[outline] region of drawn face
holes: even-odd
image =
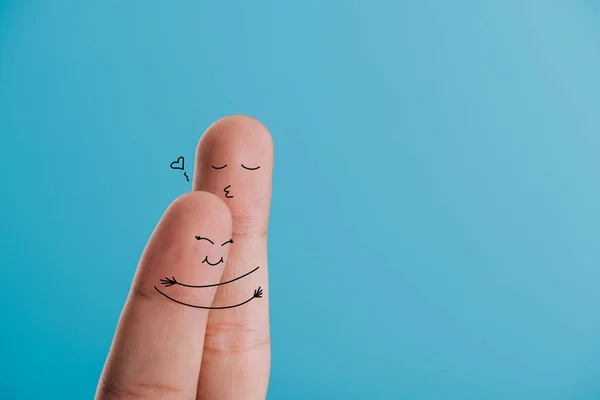
[[[212,127],[201,139],[197,149],[198,154],[195,175],[194,189],[213,193],[224,199],[231,210],[234,217],[234,225],[236,216],[253,214],[257,221],[267,221],[271,191],[272,143],[270,136],[249,131],[247,127],[226,125]]]
[[[213,259],[212,262],[209,258],[209,255],[206,255],[203,260],[202,263],[206,263],[211,266],[216,266],[224,262],[223,256],[217,259],[219,260]],[[198,241],[204,241],[211,244],[214,248],[215,244],[210,238],[196,235],[195,238]],[[233,239],[229,239],[221,244],[220,247],[233,243]]]
[[[231,193],[232,189],[231,188],[231,183],[223,188],[223,190],[225,198],[231,199],[234,198],[233,194]],[[242,162],[241,167],[243,168],[250,171],[254,171],[259,169],[261,165],[254,167],[249,167],[245,166]],[[225,164],[221,166],[217,166],[211,165],[211,169],[212,168],[216,170],[221,170],[227,167],[229,165]]]
[[[227,245],[234,244],[232,239],[227,240],[220,244],[216,243],[211,239],[207,237],[196,235],[195,238],[201,245],[196,247],[196,252],[201,251],[201,254],[210,253],[204,256],[202,264],[206,263],[210,267],[215,267],[224,262],[224,257],[214,252],[216,247],[221,248]],[[190,283],[180,282],[174,277],[167,277],[160,279],[160,283],[166,287],[177,286],[184,288],[197,289],[207,288],[225,285],[234,282],[247,276],[258,270],[259,266],[242,275],[228,281],[204,285],[195,285]],[[231,305],[216,307],[201,305],[191,304],[181,301],[162,291],[156,286],[153,288],[164,297],[172,301],[189,307],[205,309],[225,309],[237,307],[247,303],[256,298],[261,298],[263,293],[262,288],[258,287],[250,298],[240,303]],[[221,249],[221,254],[224,252]]]

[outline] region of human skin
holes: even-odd
[[[143,253],[98,386],[96,399],[180,399],[249,400],[266,398],[270,369],[269,293],[267,267],[267,239],[273,159],[273,142],[267,129],[257,120],[243,116],[230,116],[219,120],[209,127],[202,136],[197,147],[193,191],[182,196],[171,204],[158,224]],[[236,280],[230,283],[202,288],[191,288],[176,284],[165,287],[165,277],[200,286]],[[195,308],[177,303],[160,294],[158,290],[183,303],[205,307],[223,307],[249,301],[241,306],[224,309]],[[213,263],[223,257],[224,262],[214,266],[201,262],[207,257]],[[209,237],[215,244],[205,240],[197,240],[197,235]],[[262,296],[252,298],[260,286]],[[233,242],[224,245],[230,238]]]

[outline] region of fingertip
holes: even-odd
[[[224,141],[230,143],[233,141],[238,141],[240,147],[247,151],[255,151],[259,150],[264,156],[272,155],[273,151],[273,138],[266,126],[259,120],[247,115],[231,115],[220,118],[216,121],[207,129],[199,140],[197,150],[204,148],[210,149]]]
[[[209,264],[202,264],[203,259],[208,256],[210,261],[222,257],[227,258],[228,250],[214,244],[224,242],[232,237],[232,218],[231,213],[225,202],[212,193],[197,191],[183,194],[173,201],[169,206],[149,239],[140,262],[140,273],[138,279],[147,280],[153,283],[166,275],[170,276],[174,273],[193,279],[203,279],[214,280],[218,278],[214,271],[221,273],[223,268],[208,268]],[[201,240],[197,238],[205,238],[209,240]],[[207,273],[205,277],[201,275]]]
[[[224,201],[214,194],[203,191],[193,191],[184,194],[178,197],[170,204],[165,213],[163,219],[174,220],[179,224],[183,224],[182,228],[192,225],[197,225],[199,220],[209,220],[220,230],[224,227],[230,227],[232,219],[230,210],[227,206]]]
[[[257,119],[242,115],[231,115],[218,120],[207,129],[200,139],[196,153],[196,160],[193,187],[194,190],[206,191],[216,194],[226,202],[232,211],[234,231],[265,230],[269,211],[273,163],[273,140],[267,128]]]

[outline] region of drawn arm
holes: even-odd
[[[255,298],[262,298],[263,291],[261,287],[255,290],[253,296],[247,300],[238,304],[227,306],[215,307],[199,306],[186,303],[176,300],[162,292],[154,285],[154,289],[159,293],[168,299],[179,304],[184,305],[190,307],[202,309],[227,309],[237,307],[245,304],[251,301]]]
[[[166,277],[160,280],[162,284],[168,287],[175,285],[179,285],[184,287],[195,288],[204,288],[218,286],[228,284],[238,280],[249,275],[259,269],[258,265],[256,268],[245,274],[231,280],[224,282],[215,284],[203,285],[190,285],[181,283],[177,281],[174,276],[170,278]]]

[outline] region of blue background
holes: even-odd
[[[179,155],[185,155],[190,173],[196,144],[203,130],[219,117],[238,112],[262,119],[275,137],[276,159],[269,243],[273,353],[269,399],[600,399],[600,73],[600,5],[594,1],[413,2],[391,1],[102,1],[0,1],[0,258],[2,314],[0,372],[3,399],[91,399],[142,249],[167,205],[192,186],[168,164]]]

